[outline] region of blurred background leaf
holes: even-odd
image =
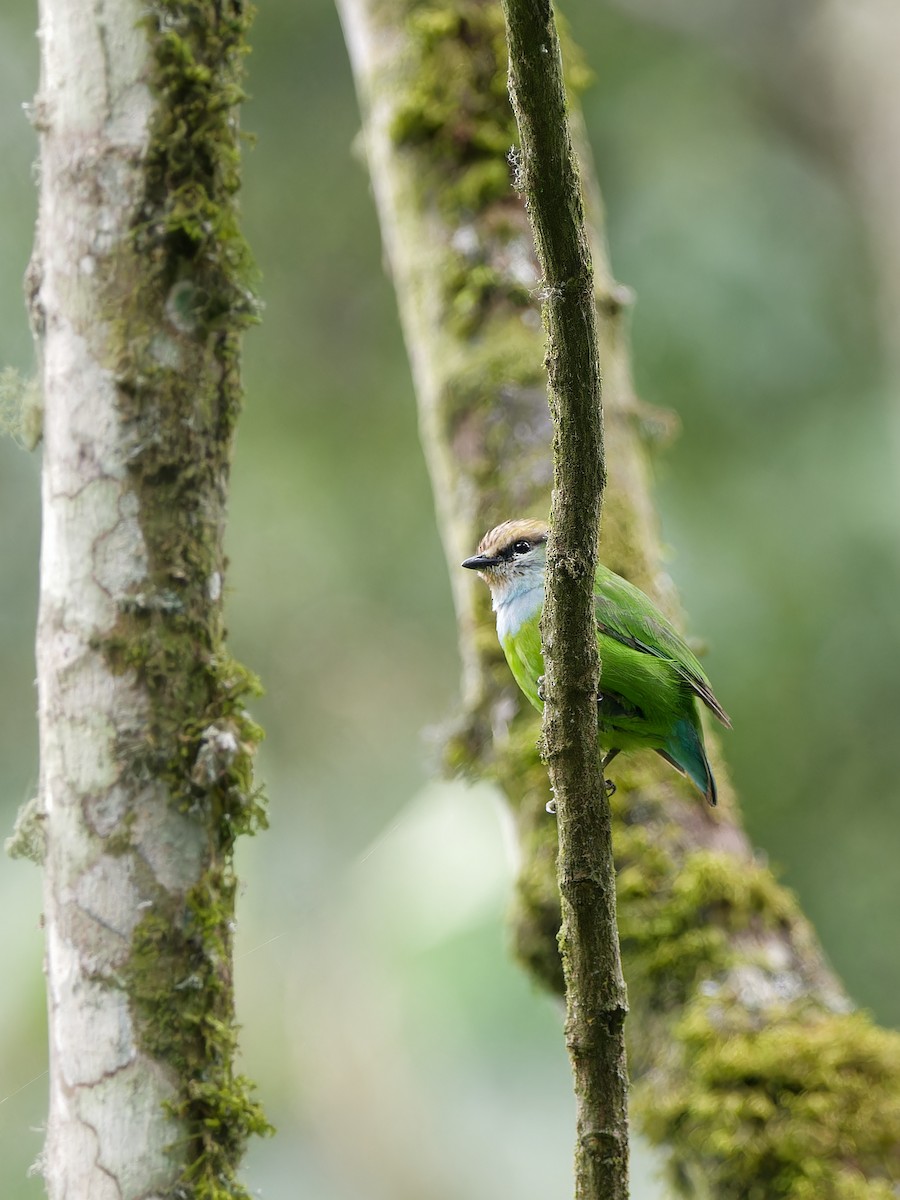
[[[512,872],[510,842],[490,789],[433,783],[423,730],[453,712],[457,672],[453,610],[417,434],[412,389],[364,170],[352,148],[359,121],[339,25],[328,0],[269,0],[257,17],[244,124],[257,138],[245,161],[245,224],[263,274],[264,322],[246,340],[247,403],[238,438],[229,527],[232,648],[264,678],[268,693],[254,708],[268,731],[259,766],[271,798],[273,831],[242,847],[237,969],[245,1064],[281,1134],[251,1149],[246,1181],[265,1196],[348,1200],[568,1195],[572,1105],[559,1013],[506,959],[503,917]],[[900,963],[897,958],[900,743],[893,730],[900,708],[900,558],[884,367],[879,363],[871,284],[859,218],[834,167],[778,125],[760,87],[709,49],[596,2],[572,0],[565,11],[597,79],[583,99],[607,206],[614,269],[639,295],[633,321],[638,386],[644,399],[679,411],[684,434],[657,464],[660,514],[692,630],[710,644],[708,667],[736,725],[726,744],[752,835],[796,889],[853,995],[887,1024],[900,1021]],[[39,872],[7,859],[0,868],[4,912],[0,982],[0,1157],[4,1197],[27,1200],[44,1194],[27,1169],[40,1150],[46,1088]],[[0,808],[5,831],[37,782],[32,646],[37,585],[39,459],[0,439]],[[0,19],[0,364],[31,373],[34,359],[20,293],[34,219],[34,137],[20,109],[37,87],[35,15],[8,5]],[[635,1200],[661,1197],[652,1164],[638,1152]]]

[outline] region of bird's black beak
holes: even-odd
[[[486,555],[477,555],[462,561],[461,567],[477,571],[486,569],[496,565],[500,562],[500,559]]]

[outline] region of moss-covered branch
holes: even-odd
[[[628,1193],[627,1077],[624,1026],[627,1004],[619,952],[610,811],[597,749],[599,669],[594,609],[597,535],[605,476],[600,376],[591,258],[586,237],[578,169],[569,134],[560,47],[550,0],[504,0],[509,49],[510,94],[520,135],[519,182],[531,223],[543,278],[543,315],[547,338],[548,397],[554,425],[554,486],[542,627],[546,673],[542,744],[556,807],[559,844],[557,871],[561,903],[560,945],[566,993],[566,1038],[573,1069],[576,1100],[575,1196],[580,1200],[626,1200]]]
[[[539,280],[525,213],[508,180],[505,157],[516,130],[506,98],[502,15],[492,0],[339,0],[362,103],[371,177],[416,382],[421,422],[455,592],[464,670],[465,718],[446,752],[450,768],[497,780],[516,814],[523,857],[514,918],[516,951],[538,979],[561,992],[555,822],[546,814],[547,777],[535,751],[536,717],[523,709],[497,645],[484,598],[458,565],[485,530],[510,515],[546,516],[551,476],[550,431],[541,366],[542,340],[536,298]],[[721,806],[710,811],[655,757],[633,756],[617,769],[618,792],[611,800],[623,961],[629,992],[629,1052],[637,1123],[668,1155],[673,1183],[683,1194],[725,1200],[824,1197],[833,1200],[889,1199],[900,1179],[900,1038],[851,1010],[794,898],[756,861],[740,825],[724,764],[714,761]],[[594,245],[609,480],[604,502],[602,555],[607,565],[634,581],[677,618],[671,587],[662,572],[646,455],[661,422],[633,397],[623,311],[628,295],[613,282],[598,233]],[[589,198],[597,188],[586,166],[582,178]]]

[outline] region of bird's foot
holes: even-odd
[[[546,696],[544,688],[546,677],[545,675],[541,675],[537,681],[537,693],[538,697],[542,703],[546,701]]]
[[[617,757],[620,752],[616,747],[607,753],[601,760],[601,770],[605,772],[610,763]],[[607,798],[613,797],[617,789],[615,783],[611,780],[605,777],[604,782],[604,786]]]

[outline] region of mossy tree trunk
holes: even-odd
[[[535,751],[536,719],[523,707],[499,651],[484,592],[458,566],[487,528],[510,516],[546,516],[552,467],[535,262],[525,213],[511,185],[507,154],[516,130],[507,99],[503,21],[494,0],[338,0],[362,107],[369,168],[418,394],[423,443],[431,471],[457,607],[466,715],[446,752],[450,768],[496,780],[515,811],[523,856],[514,917],[517,954],[540,981],[561,992],[555,822],[546,814],[547,778]],[[852,1010],[793,898],[755,858],[742,831],[727,773],[712,743],[721,806],[712,811],[655,755],[616,761],[618,791],[612,801],[620,934],[630,1003],[629,1058],[635,1084],[632,1109],[644,1133],[668,1155],[673,1183],[685,1195],[731,1200],[890,1198],[900,1180],[900,1039]],[[671,586],[662,573],[647,463],[648,445],[669,423],[634,397],[622,313],[629,294],[614,283],[602,247],[596,186],[585,161],[582,177],[592,202],[608,470],[601,557],[678,616]]]
[[[43,541],[37,654],[41,761],[39,816],[45,835],[45,907],[50,1038],[50,1113],[42,1167],[50,1198],[239,1197],[236,1170],[247,1136],[267,1127],[245,1081],[235,1076],[231,938],[235,888],[231,857],[234,838],[264,819],[251,782],[251,758],[259,734],[242,707],[254,681],[226,653],[222,620],[224,512],[232,431],[239,407],[238,336],[249,315],[246,255],[233,206],[239,177],[236,109],[247,19],[240,0],[106,0],[41,0],[41,81],[33,112],[40,135],[41,175],[38,233],[27,284],[44,390]]]

